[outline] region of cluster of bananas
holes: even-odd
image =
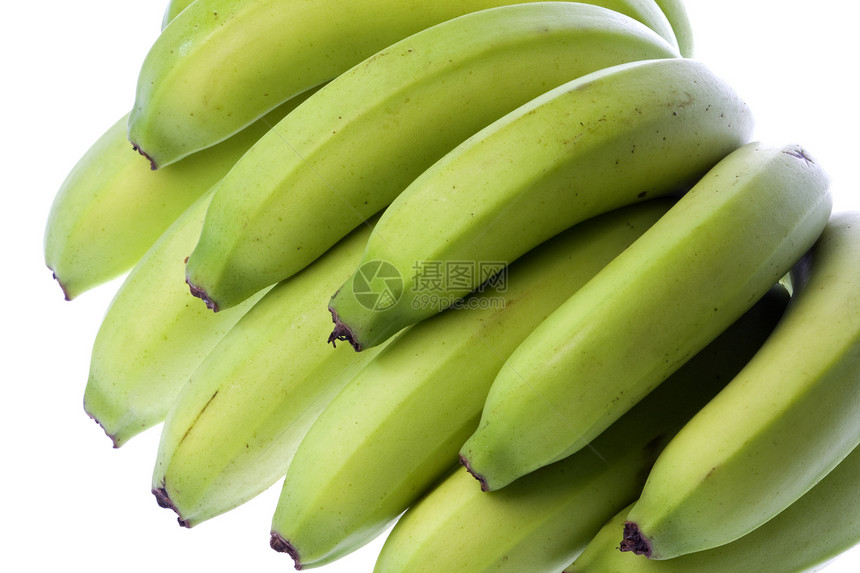
[[[291,555],[297,568],[321,567],[361,547],[393,525],[376,563],[376,573],[461,571],[568,572],[692,571],[782,573],[812,569],[860,541],[860,212],[833,213],[829,178],[803,147],[752,142],[752,113],[731,86],[691,55],[692,30],[681,0],[558,2],[352,0],[279,0],[172,1],[161,32],[142,65],[134,106],[79,161],[57,194],[46,226],[45,259],[68,299],[127,272],[95,338],[84,408],[117,446],[163,422],[152,482],[154,497],[188,528],[237,507],[284,479],[271,527],[271,548]]]

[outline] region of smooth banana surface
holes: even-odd
[[[645,559],[628,552],[619,552],[619,543],[629,507],[619,513],[591,540],[583,553],[566,569],[565,573],[804,573],[820,570],[831,560],[860,542],[860,448],[855,448],[838,466],[799,499],[762,526],[732,542],[718,547],[665,560]]]
[[[363,368],[322,412],[301,443],[287,473],[272,524],[272,547],[290,553],[299,567],[315,567],[334,560],[372,540],[456,464],[459,447],[476,427],[489,386],[511,351],[548,314],[662,216],[674,202],[664,199],[627,207],[587,221],[532,250],[506,270],[503,280],[464,301],[462,308],[450,309],[408,330]],[[360,356],[348,347],[336,349]]]
[[[193,291],[213,310],[225,309],[305,267],[341,237],[386,206],[424,170],[475,132],[535,97],[574,78],[613,65],[636,60],[678,57],[678,51],[645,25],[608,8],[569,2],[544,2],[499,7],[468,14],[427,29],[389,47],[340,76],[279,123],[224,178],[208,212],[201,237],[187,264],[187,277]]]
[[[786,289],[777,285],[755,306],[637,406],[611,426],[585,449],[558,463],[547,466],[497,492],[481,493],[464,467],[459,468],[404,514],[388,535],[377,561],[374,573],[433,573],[443,571],[556,573],[572,561],[610,517],[638,496],[645,478],[658,453],[675,432],[730,380],[759,348],[780,317],[789,299]]]
[[[694,33],[692,24],[689,19],[685,1],[683,0],[655,0],[669,21],[673,29],[679,51],[683,57],[692,58],[694,54]]]
[[[95,338],[90,361],[89,375],[84,394],[84,407],[87,413],[98,422],[117,448],[135,435],[161,422],[190,374],[221,338],[256,301],[263,293],[224,313],[216,315],[206,310],[192,297],[183,281],[185,259],[199,234],[204,214],[212,195],[211,190],[190,206],[162,235],[129,274],[113,298]]]
[[[197,0],[177,15],[154,42],[141,67],[127,136],[157,169],[196,151],[223,140],[290,98],[334,78],[376,52],[416,32],[458,16],[483,9],[515,3],[503,0],[438,0],[431,2],[408,0]],[[674,33],[666,17],[653,0],[597,0],[592,2],[618,11],[645,23],[675,45]]]
[[[627,516],[624,548],[658,560],[713,548],[734,541],[768,521],[810,489],[860,443],[860,231],[860,213],[836,213],[812,251],[795,267],[793,282],[796,294],[783,320],[749,365],[679,433],[655,465],[641,496]]]
[[[170,0],[165,10],[162,23],[162,30],[180,13],[195,0]]]
[[[438,266],[466,261],[509,263],[529,249],[582,220],[631,203],[685,190],[721,159],[747,141],[752,129],[751,113],[740,97],[705,65],[694,60],[676,58],[619,64],[576,79],[537,97],[476,133],[420,175],[386,210],[370,238],[364,258],[354,274],[332,298],[329,306],[335,323],[331,339],[347,340],[358,350],[374,346],[406,326],[423,320],[475,289],[485,277],[476,276],[447,288],[436,307],[415,302],[427,295],[421,284]],[[366,303],[362,265],[381,260],[394,267],[403,281],[401,297],[384,308]]]
[[[159,504],[177,511],[179,523],[187,528],[223,513],[256,496],[283,477],[301,439],[317,415],[361,366],[373,358],[374,352],[363,358],[348,348],[333,349],[324,344],[329,320],[316,311],[360,257],[370,228],[362,225],[301,273],[275,286],[240,319],[197,367],[177,397],[164,423],[151,485]],[[195,309],[212,315],[197,303]]]
[[[243,154],[271,127],[308,96],[310,92],[292,99],[224,142],[186,158],[170,167],[153,172],[132,148],[127,139],[127,115],[120,119],[96,141],[69,173],[55,196],[46,225],[44,241],[45,261],[69,300],[130,270],[178,216],[223,177]]]
[[[778,147],[750,143],[730,154],[697,183],[663,218],[552,314],[517,348],[489,391],[479,428],[461,448],[462,460],[487,490],[497,489],[542,466],[564,458],[583,447],[742,314],[793,266],[819,237],[830,215],[829,179],[801,148],[793,145]]]

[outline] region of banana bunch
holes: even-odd
[[[302,0],[171,0],[160,32],[142,64],[131,110],[92,144],[57,192],[45,228],[45,261],[68,300],[125,273],[93,343],[83,407],[117,447],[160,425],[150,485],[156,502],[189,528],[222,515],[281,483],[269,530],[269,544],[303,570],[332,564],[390,530],[376,562],[375,573],[689,571],[790,573],[818,567],[860,541],[860,212],[833,212],[830,177],[810,151],[795,143],[776,144],[754,137],[753,112],[732,85],[693,55],[694,32],[682,0],[520,1]]]

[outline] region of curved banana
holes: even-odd
[[[162,23],[162,30],[180,13],[191,4],[195,0],[170,0],[165,10]]]
[[[677,192],[691,185],[719,160],[748,140],[752,123],[748,108],[728,84],[699,61],[675,58],[620,64],[573,80],[538,97],[475,134],[425,171],[389,205],[371,236],[362,264],[375,260],[388,262],[404,277],[403,296],[387,308],[369,310],[360,295],[363,285],[360,268],[331,299],[330,308],[335,325],[331,338],[349,341],[357,350],[372,347],[404,327],[428,317],[440,309],[413,304],[424,295],[419,283],[437,266],[465,261],[510,262],[533,246],[584,219],[633,202]],[[483,276],[452,284],[443,294],[452,302],[479,286]]]
[[[88,381],[84,393],[84,410],[101,425],[117,448],[133,436],[162,421],[176,396],[194,369],[222,337],[262,294],[257,295],[228,312],[216,316],[197,303],[183,283],[184,260],[199,234],[204,214],[213,194],[211,190],[190,206],[164,233],[131,271],[114,296],[95,338],[91,356]]]
[[[542,466],[565,457],[583,447],[730,324],[785,274],[818,238],[831,212],[828,175],[798,146],[770,147],[751,142],[730,154],[702,178],[661,220],[545,320],[515,351],[497,377],[487,397],[480,426],[461,448],[462,460],[486,490],[497,489]]]
[[[127,115],[120,119],[95,142],[69,173],[54,198],[45,228],[44,245],[45,262],[62,288],[66,299],[71,299],[130,270],[177,217],[224,176],[242,155],[277,122],[311,94],[307,92],[290,100],[247,128],[221,143],[156,172],[151,171],[129,144],[126,135]]]
[[[225,139],[287,99],[334,78],[376,52],[420,30],[470,12],[515,3],[509,0],[436,0],[432,2],[409,0],[197,0],[180,13],[154,42],[141,67],[127,136],[155,168],[165,166],[184,156]],[[646,24],[676,46],[674,34],[668,20],[653,0],[592,0],[596,4],[624,13]]]
[[[227,333],[190,376],[164,421],[151,487],[160,505],[175,510],[181,525],[189,527],[223,513],[256,496],[284,476],[292,455],[313,420],[356,370],[371,359],[374,353],[362,358],[348,348],[333,350],[324,343],[329,324],[326,316],[315,312],[360,257],[370,228],[362,225],[302,272],[270,289]],[[198,304],[196,310],[211,314]]]
[[[450,310],[408,330],[362,369],[326,408],[305,436],[288,470],[272,523],[272,548],[290,553],[298,566],[314,567],[333,561],[372,540],[456,463],[458,448],[477,425],[489,385],[514,347],[549,313],[646,230],[671,207],[672,200],[655,200],[616,211],[583,223],[534,249],[510,267],[499,284],[467,299],[462,308]],[[338,348],[359,356],[349,348]]]
[[[784,310],[789,298],[786,289],[777,285],[762,300],[633,409],[619,419],[585,449],[568,458],[532,473],[499,492],[483,493],[474,486],[474,480],[462,466],[408,510],[390,532],[378,557],[374,573],[427,573],[443,571],[555,573],[571,562],[613,514],[636,498],[656,456],[672,435],[735,375],[765,340]]]
[[[568,80],[611,65],[634,60],[678,57],[677,51],[650,29],[625,15],[597,6],[567,2],[545,2],[500,7],[467,14],[416,34],[388,48],[332,81],[267,134],[225,177],[207,215],[199,243],[189,258],[186,275],[193,292],[215,310],[232,307],[257,291],[297,272],[361,222],[385,207],[424,170],[472,134],[525,102]]]
[[[687,10],[685,0],[654,0],[661,9],[671,25],[676,39],[678,48],[681,55],[688,58],[693,57],[694,49],[694,34]]]
[[[665,560],[644,559],[628,552],[619,552],[619,543],[629,507],[619,513],[600,530],[573,564],[565,569],[565,573],[803,573],[821,570],[822,566],[860,542],[860,446],[856,448],[815,486],[768,522],[733,542],[714,548]]]
[[[835,213],[813,251],[799,263],[794,273],[795,294],[784,319],[747,367],[680,432],[657,462],[640,497],[627,516],[624,548],[657,559],[666,559],[727,544],[760,526],[804,494],[860,443],[860,264],[860,212]]]

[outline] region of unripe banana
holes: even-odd
[[[621,64],[584,76],[545,93],[493,123],[458,146],[417,178],[386,210],[370,238],[362,264],[375,260],[391,263],[404,279],[403,295],[396,304],[381,310],[368,310],[356,293],[362,286],[360,268],[331,299],[330,307],[335,323],[332,339],[348,340],[357,350],[372,347],[407,325],[423,320],[439,310],[414,303],[424,295],[417,283],[438,264],[472,261],[511,262],[530,248],[578,222],[614,208],[687,189],[720,159],[747,141],[753,125],[748,108],[728,84],[699,61],[675,58]],[[452,303],[479,285],[483,277],[473,277],[471,281],[452,285],[443,295]]]
[[[162,23],[162,30],[180,13],[195,0],[170,0],[165,10]]]
[[[237,322],[199,365],[177,397],[165,420],[151,485],[160,505],[176,510],[181,525],[189,527],[223,513],[256,496],[284,476],[295,449],[316,416],[352,376],[354,372],[374,356],[361,357],[347,347],[333,350],[325,344],[329,318],[315,311],[359,259],[370,228],[362,225],[302,272],[272,288],[254,307]],[[213,314],[197,303],[196,310]]]
[[[204,214],[212,195],[211,190],[194,203],[167,229],[125,279],[111,303],[96,336],[92,350],[88,380],[84,394],[84,407],[87,413],[99,423],[118,448],[133,436],[162,421],[173,401],[193,370],[240,317],[262,296],[262,292],[228,312],[216,315],[206,310],[191,295],[183,283],[184,260],[199,235]]]
[[[789,298],[785,288],[777,285],[752,309],[590,444],[589,448],[555,464],[542,468],[498,492],[482,493],[462,466],[404,514],[388,535],[377,561],[374,573],[426,573],[448,571],[530,573],[556,573],[577,556],[608,518],[638,496],[648,471],[662,447],[681,426],[735,375],[763,342],[783,312]]]
[[[462,459],[487,491],[497,489],[542,466],[564,458],[582,448],[741,315],[812,246],[827,222],[832,207],[827,174],[798,146],[770,147],[751,142],[729,155],[703,177],[664,217],[550,316],[517,349],[496,378],[486,400],[480,427],[461,448]]]
[[[180,13],[154,42],[141,67],[133,109],[129,122],[129,138],[155,167],[163,167],[188,154],[221,141],[291,97],[334,78],[380,50],[416,32],[458,16],[483,9],[514,3],[509,0],[436,0],[432,2],[404,0],[197,0]],[[654,0],[595,0],[590,3],[608,7],[643,22],[676,46],[672,27]]]
[[[565,569],[565,573],[802,573],[819,570],[831,560],[860,542],[860,448],[855,448],[843,461],[809,491],[765,524],[732,542],[718,547],[665,560],[644,559],[628,552],[619,551],[620,532],[624,526],[629,507],[619,513],[600,530],[573,564]]]
[[[199,243],[189,258],[186,275],[193,291],[215,310],[232,307],[257,291],[297,272],[364,220],[385,207],[424,170],[475,132],[536,96],[571,79],[608,66],[635,60],[678,57],[677,51],[652,30],[625,15],[597,6],[567,2],[539,2],[490,9],[468,14],[423,31],[389,47],[332,81],[267,134],[225,177],[208,212]]]
[[[860,267],[860,212],[834,214],[815,247],[793,270],[794,299],[776,330],[746,368],[678,434],[655,465],[640,498],[628,513],[623,548],[661,560],[724,545],[756,529],[798,499],[860,444]]]
[[[477,425],[489,385],[511,351],[549,313],[646,230],[671,207],[671,200],[655,200],[615,211],[582,223],[531,251],[505,271],[504,280],[466,300],[462,308],[450,310],[408,330],[363,368],[325,409],[304,438],[288,470],[272,523],[272,548],[290,553],[299,567],[315,567],[342,557],[373,539],[456,463],[459,447]],[[349,348],[336,349],[360,356]]]
[[[310,92],[292,99],[250,126],[222,143],[193,155],[167,168],[152,172],[127,141],[127,115],[120,119],[95,142],[69,173],[55,196],[46,225],[44,241],[45,262],[62,288],[67,300],[123,274],[133,267],[176,218],[224,176],[242,155],[271,127],[308,96]]]
[[[685,2],[684,0],[654,0],[661,9],[671,25],[674,33],[679,51],[683,57],[693,57],[694,49],[694,35]]]

